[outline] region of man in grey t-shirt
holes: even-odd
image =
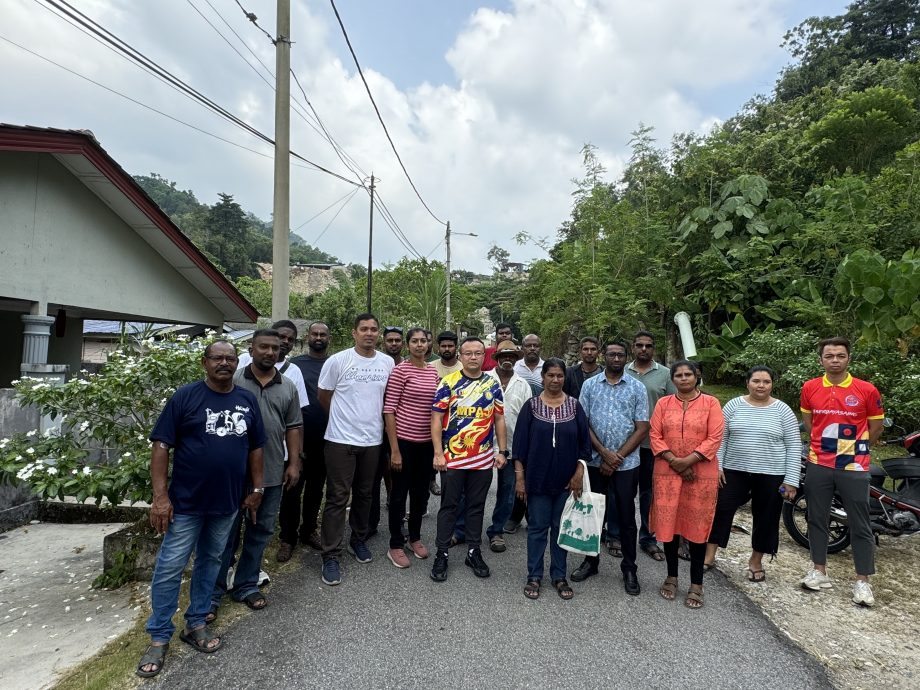
[[[273,534],[283,491],[298,483],[301,469],[301,440],[302,418],[297,388],[291,380],[281,374],[275,367],[280,351],[280,339],[276,330],[264,329],[254,333],[250,350],[253,359],[249,365],[239,368],[234,375],[234,384],[253,393],[258,401],[266,436],[266,443],[263,450],[263,498],[254,522],[247,517],[240,556],[234,571],[232,597],[255,610],[265,608],[267,601],[258,588],[259,574],[265,548]],[[212,621],[222,598],[227,591],[227,573],[239,542],[238,538],[243,516],[241,511],[224,552],[221,567],[212,597],[212,608],[209,616]]]

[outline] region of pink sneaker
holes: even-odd
[[[387,555],[389,559],[395,567],[402,569],[410,567],[411,564],[405,552],[401,547],[396,549],[388,549]]]
[[[410,542],[409,547],[413,553],[416,558],[421,559],[427,559],[429,556],[429,551],[425,545],[419,539],[418,541]]]

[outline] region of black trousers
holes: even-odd
[[[449,469],[442,472],[441,503],[437,519],[437,533],[436,544],[439,552],[448,550],[454,531],[459,503],[465,496],[466,504],[466,515],[465,534],[468,548],[480,547],[481,542],[485,503],[492,480],[493,470],[479,470]]]
[[[613,475],[607,476],[601,474],[599,467],[588,466],[588,476],[591,486],[592,493],[600,493],[607,496],[611,481]],[[600,556],[586,556],[584,560],[594,564],[595,568],[599,565],[600,560]],[[632,554],[633,558],[633,568],[635,568],[635,558],[636,554],[634,549]],[[606,514],[601,524],[606,526]],[[632,525],[635,531],[635,520],[633,515]],[[636,541],[634,536],[633,541]]]
[[[753,551],[768,554],[775,554],[778,548],[779,532],[779,522],[783,501],[779,490],[785,475],[761,474],[727,469],[723,471],[727,482],[719,490],[716,510],[708,541],[725,548],[728,543],[735,514],[738,508],[750,500],[753,520],[753,529],[751,542]]]
[[[388,520],[390,535],[390,548],[401,548],[406,541],[402,531],[402,524],[408,496],[410,508],[408,523],[408,533],[409,541],[414,542],[420,540],[422,520],[427,508],[429,494],[430,472],[433,460],[433,442],[416,442],[397,439],[402,461],[402,468],[399,472],[391,469],[392,483]]]
[[[317,529],[319,512],[322,502],[326,480],[326,466],[324,454],[325,444],[322,434],[305,437],[303,446],[305,457],[299,482],[292,488],[283,492],[279,515],[280,533],[279,537],[281,542],[295,545],[298,540],[298,532],[300,542],[305,543],[308,537]],[[303,498],[301,511],[301,494]]]
[[[372,490],[370,514],[369,515],[369,528],[371,533],[377,532],[381,517],[381,484],[384,484],[389,497],[390,470],[389,466],[390,462],[390,444],[386,433],[384,433],[383,442],[380,447],[378,463],[375,476]]]

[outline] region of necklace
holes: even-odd
[[[680,393],[676,393],[675,396],[683,403],[688,403],[693,401],[699,398],[703,393],[697,390],[696,394],[693,398],[685,399],[681,397]]]

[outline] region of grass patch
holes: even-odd
[[[723,407],[730,400],[736,397],[748,394],[746,387],[729,384],[718,384],[704,383],[701,387],[702,391],[717,398]]]

